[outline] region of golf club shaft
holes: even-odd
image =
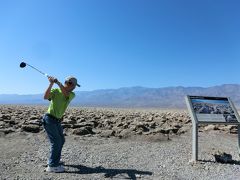
[[[26,63],[27,65],[36,70],[40,73],[47,77],[49,77],[48,74],[45,73],[30,65]]]

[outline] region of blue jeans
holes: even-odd
[[[51,167],[55,167],[59,166],[59,162],[60,162],[62,148],[65,141],[65,139],[63,133],[63,129],[60,122],[53,118],[48,116],[49,115],[45,115],[43,118],[43,126],[48,136],[51,146],[50,152],[50,156],[48,160],[48,165]]]

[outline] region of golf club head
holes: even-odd
[[[26,67],[26,63],[25,62],[21,62],[20,65],[21,69],[22,68]]]

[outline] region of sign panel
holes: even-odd
[[[218,123],[237,124],[240,122],[238,117],[239,117],[237,112],[234,106],[231,102],[229,98],[223,97],[217,97],[197,96],[188,96],[188,101],[189,101],[192,113],[194,113],[194,117],[196,118],[197,122],[203,123],[205,122]]]

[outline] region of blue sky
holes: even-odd
[[[223,84],[240,83],[240,10],[240,1],[233,0],[101,0],[17,0],[0,0],[0,78],[0,94],[28,94],[43,93],[48,85],[47,79],[29,68],[19,69],[19,63],[23,60],[49,74],[58,77],[62,82],[67,75],[75,75],[82,86],[79,90],[89,90],[115,88],[136,86],[153,87],[184,86],[199,86],[206,87]]]

